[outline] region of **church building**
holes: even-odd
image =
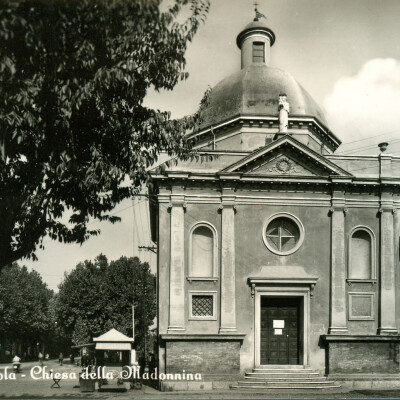
[[[179,380],[161,382],[164,389],[205,389],[247,387],[282,387],[282,381],[293,387],[304,377],[316,387],[322,383],[330,387],[358,387],[399,386],[400,298],[399,249],[400,227],[400,157],[392,156],[387,143],[381,143],[375,155],[343,155],[334,153],[342,142],[328,127],[321,109],[307,92],[288,72],[270,66],[270,53],[275,41],[275,33],[257,17],[238,34],[236,42],[241,54],[241,69],[213,87],[198,128],[189,135],[201,157],[197,160],[181,161],[171,165],[163,165],[152,171],[151,210],[152,235],[158,247],[158,373],[201,373],[202,383]],[[291,383],[290,375],[298,380]]]

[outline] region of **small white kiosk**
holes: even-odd
[[[133,348],[134,338],[129,337],[120,332],[112,327],[109,331],[98,337],[92,338],[95,344],[95,348],[96,352],[119,352],[119,360],[121,361],[121,365],[136,365],[136,352]]]

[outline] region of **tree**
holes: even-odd
[[[78,317],[75,324],[74,331],[73,329],[71,340],[74,345],[82,345],[90,342],[90,335],[88,330],[88,326],[82,318],[83,317]]]
[[[127,335],[132,336],[132,304],[135,308],[135,340],[138,345],[139,351],[143,351],[148,334],[148,327],[152,324],[156,314],[155,276],[151,273],[148,263],[141,263],[137,257],[133,258],[122,257],[116,261],[109,262],[105,256],[99,255],[94,262],[86,261],[77,265],[73,271],[66,275],[59,288],[57,299],[56,310],[58,326],[63,331],[63,335],[69,338],[75,344],[87,343],[91,338],[101,335],[113,327]]]
[[[159,8],[161,0],[45,0],[2,0],[0,8],[0,268],[23,257],[34,258],[37,246],[42,247],[45,234],[56,241],[81,243],[99,231],[87,229],[89,217],[116,222],[119,218],[108,215],[118,202],[133,195],[148,178],[146,169],[156,161],[161,149],[182,159],[192,156],[185,132],[199,122],[200,112],[181,120],[170,120],[170,113],[151,109],[142,105],[149,88],[172,90],[179,80],[188,78],[188,73],[184,71],[186,49],[208,12],[208,0],[175,0],[167,11],[161,12]],[[69,222],[65,223],[60,217],[69,212]],[[127,175],[132,185],[122,185]],[[189,15],[182,23],[183,15]]]
[[[11,266],[4,267],[0,272],[0,341],[2,350],[4,350],[6,343],[13,346],[15,351],[16,345],[26,348],[30,345],[35,347],[37,342],[43,344],[48,336],[51,335],[53,322],[51,317],[51,312],[49,308],[53,293],[42,280],[41,276],[35,271],[28,272],[26,267],[19,267],[15,262]]]

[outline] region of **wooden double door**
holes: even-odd
[[[301,322],[301,305],[302,299],[297,297],[270,297],[266,296],[261,298],[260,323],[261,330],[260,357],[260,361],[262,365],[272,364],[276,365],[280,364],[285,365],[295,365],[300,364],[301,352],[301,345],[302,341],[300,336],[302,332],[300,320]]]

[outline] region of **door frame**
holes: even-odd
[[[254,315],[254,342],[255,368],[270,366],[272,364],[260,364],[261,338],[261,328],[260,324],[261,320],[261,297],[280,297],[284,298],[291,297],[295,297],[302,298],[302,310],[299,306],[300,315],[302,318],[301,322],[303,335],[302,339],[303,347],[300,351],[302,352],[302,357],[303,363],[298,365],[309,366],[309,360],[310,328],[310,286],[295,287],[285,286],[257,286],[253,289],[255,290]]]

